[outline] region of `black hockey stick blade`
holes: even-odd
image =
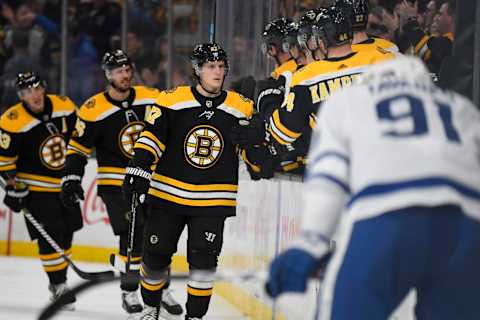
[[[87,280],[96,280],[113,279],[115,276],[114,271],[110,270],[94,272],[89,272],[79,269],[67,256],[66,259],[72,268],[78,275],[81,278]]]

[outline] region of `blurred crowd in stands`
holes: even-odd
[[[61,0],[1,0],[0,31],[0,104],[2,110],[17,102],[14,80],[16,75],[27,70],[36,71],[46,79],[49,86],[48,92],[58,93],[60,88],[61,38]],[[443,60],[452,50],[455,10],[455,0],[371,0],[368,32],[372,35],[388,39],[396,43],[402,53],[410,53],[422,57],[433,73],[437,73]],[[70,0],[68,4],[67,94],[79,106],[85,99],[106,85],[100,67],[100,59],[106,50],[121,47],[122,1],[96,0]],[[166,87],[166,70],[168,46],[167,35],[167,1],[157,0],[128,0],[128,28],[126,48],[136,67],[136,78],[139,83],[161,89]],[[187,57],[191,49],[186,43],[192,45],[199,40],[191,37],[199,32],[201,0],[173,0],[175,7],[175,18],[172,25],[175,41],[186,45],[176,45],[173,58],[171,83],[174,86],[190,81],[190,70]],[[278,16],[296,17],[307,10],[326,4],[330,0],[280,0],[276,1],[264,1],[265,6],[276,2]],[[246,40],[236,37],[234,49],[238,51],[252,50]],[[235,5],[244,5],[244,1],[235,1]],[[245,54],[245,64],[250,56]],[[258,25],[258,33],[264,28]],[[235,78],[235,70],[230,74]],[[243,23],[248,23],[248,16]]]

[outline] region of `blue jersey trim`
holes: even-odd
[[[348,165],[349,165],[350,161],[348,157],[345,155],[336,151],[327,151],[321,153],[315,157],[310,161],[309,159],[309,163],[311,164],[314,164],[322,160],[327,157],[334,157],[343,161]]]
[[[347,205],[349,207],[358,200],[362,198],[387,194],[410,189],[422,189],[446,186],[454,189],[465,196],[476,200],[480,200],[480,192],[470,187],[456,181],[443,177],[428,177],[419,179],[402,181],[401,182],[373,185],[368,186],[351,197],[351,198]]]
[[[329,181],[334,183],[344,190],[346,193],[350,194],[350,190],[349,186],[337,178],[331,175],[320,173],[318,174],[314,174],[307,177],[307,181],[310,181],[318,179],[324,179],[329,180]]]

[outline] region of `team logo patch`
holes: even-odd
[[[120,132],[118,141],[119,147],[123,154],[129,158],[132,158],[134,153],[134,149],[133,149],[135,142],[138,138],[144,127],[143,123],[138,121],[134,121],[127,124]]]
[[[42,162],[46,167],[52,170],[60,170],[64,168],[66,157],[66,144],[64,138],[61,134],[56,134],[50,136],[44,140],[40,147],[39,151],[39,155]]]
[[[221,155],[224,147],[224,140],[219,130],[212,126],[206,125],[199,125],[190,130],[186,137],[184,145],[184,151],[185,157],[188,163],[193,166],[200,169],[206,169],[212,167],[217,162]]]
[[[18,117],[18,112],[15,110],[10,111],[7,115],[7,117],[11,120],[16,120]]]

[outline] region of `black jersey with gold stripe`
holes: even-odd
[[[155,163],[156,168],[151,181],[149,192],[149,201],[154,207],[194,215],[228,216],[235,215],[236,198],[238,179],[239,152],[230,139],[231,127],[242,118],[250,118],[253,111],[253,102],[237,93],[224,90],[218,97],[208,98],[201,95],[194,87],[183,86],[162,92],[157,99],[157,107],[152,109],[144,130],[135,144],[135,155],[131,163],[146,168]]]
[[[69,98],[55,95],[46,95],[44,109],[41,113],[34,113],[23,103],[19,103],[6,110],[0,118],[0,173],[4,179],[15,176],[17,181],[26,183],[32,192],[60,192],[60,182],[65,164],[66,148],[75,124],[76,114],[76,108],[74,104]]]
[[[292,86],[288,95],[280,108],[274,111],[269,123],[269,130],[273,138],[279,143],[283,145],[291,145],[304,134],[309,135],[316,122],[316,114],[320,106],[321,102],[325,101],[333,92],[343,87],[348,86],[358,80],[359,76],[367,70],[369,65],[394,58],[393,54],[389,53],[384,50],[365,50],[354,52],[339,58],[332,58],[313,62],[293,74]]]
[[[74,134],[68,145],[66,167],[66,175],[84,175],[84,167],[90,154],[95,148],[98,167],[97,184],[99,193],[108,192],[120,192],[128,161],[133,155],[133,146],[144,126],[145,117],[159,94],[158,90],[141,86],[135,86],[131,88],[129,96],[123,101],[115,101],[106,92],[102,92],[88,99],[80,108]]]

